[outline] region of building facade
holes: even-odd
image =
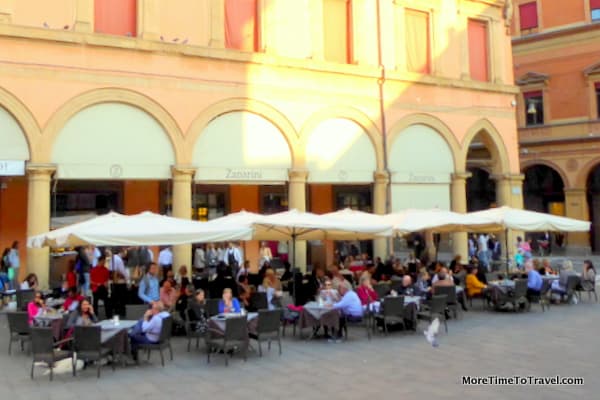
[[[111,209],[127,213],[149,210],[186,218],[207,219],[240,210],[271,212],[292,208],[322,213],[348,207],[381,213],[412,207],[437,207],[466,212],[469,171],[474,166],[485,168],[496,191],[495,202],[519,207],[523,203],[515,116],[511,40],[505,0],[171,0],[56,0],[51,5],[30,0],[0,0],[0,158],[14,172],[2,178],[0,197],[0,240],[3,246],[49,229],[51,218]],[[43,278],[47,276],[48,249],[22,249],[25,264]],[[309,257],[331,256],[332,243],[311,247]],[[190,264],[190,247],[176,248],[176,264]],[[454,235],[454,249],[466,255],[466,234]],[[385,256],[386,242],[377,241],[374,253]],[[300,245],[297,259],[302,265],[306,248]],[[257,245],[249,242],[246,253],[257,253]]]
[[[514,1],[515,12],[512,26],[515,78],[521,92],[518,97],[518,117],[520,152],[524,182],[524,203],[526,208],[593,221],[591,234],[571,234],[566,238],[568,247],[586,252],[600,250],[600,126],[599,120],[600,94],[600,7],[600,0],[572,0],[567,4],[550,0],[525,1]]]

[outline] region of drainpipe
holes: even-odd
[[[386,202],[385,207],[386,213],[391,213],[391,174],[388,163],[387,138],[387,128],[385,111],[384,90],[384,86],[386,79],[386,70],[383,61],[382,51],[381,6],[381,0],[376,0],[376,17],[377,39],[377,58],[380,74],[377,80],[379,100],[379,108],[382,134],[383,156],[383,166],[384,170],[388,175],[388,181],[386,185]],[[390,255],[392,247],[390,238],[387,242],[386,254]]]

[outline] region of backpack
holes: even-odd
[[[4,256],[1,261],[1,269],[3,272],[7,272],[11,266],[10,259],[8,255],[8,254]]]

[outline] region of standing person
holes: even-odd
[[[259,250],[259,267],[261,267],[266,261],[266,263],[270,263],[273,257],[271,249],[266,241],[263,241]]]
[[[468,244],[469,260],[473,258],[476,255],[477,251],[477,244],[476,235],[474,234],[470,236],[469,235]]]
[[[160,251],[158,259],[158,263],[161,268],[163,277],[166,277],[168,271],[172,270],[173,258],[173,256],[172,251],[170,247],[165,247]]]
[[[224,263],[231,268],[232,276],[237,276],[238,270],[243,261],[241,253],[239,247],[235,246],[233,242],[229,242],[227,250],[225,256]]]
[[[209,278],[216,274],[216,269],[219,262],[219,255],[214,243],[209,243],[207,249],[205,253],[206,264],[208,267],[208,272]]]
[[[148,268],[148,271],[140,281],[138,292],[138,296],[144,303],[151,304],[160,300],[160,286],[158,278],[158,267],[155,263],[151,263]]]
[[[525,264],[525,269],[528,277],[527,290],[527,297],[530,301],[534,298],[540,296],[543,284],[543,280],[539,272],[535,269],[532,261],[528,260]]]
[[[8,254],[9,267],[12,269],[13,283],[13,287],[16,288],[18,287],[19,275],[20,266],[19,245],[19,241],[13,241],[12,245]]]
[[[89,257],[87,248],[82,246],[77,249],[76,264],[76,271],[78,274],[78,281],[82,295],[85,296],[90,296],[90,275],[91,263]]]
[[[91,264],[92,268],[94,268],[98,265],[98,261],[101,256],[102,256],[102,252],[96,246],[92,245],[91,247],[90,245],[91,260]]]
[[[478,256],[481,266],[485,268],[489,271],[489,259],[488,255],[489,253],[488,246],[489,236],[483,232],[479,237],[478,242]]]
[[[111,293],[111,301],[114,313],[124,317],[125,313],[125,307],[127,296],[127,282],[129,279],[129,275],[123,260],[126,252],[125,248],[119,248],[115,254],[109,252],[107,256],[107,261],[110,254],[110,268],[113,283]]]
[[[9,273],[10,263],[8,259],[8,255],[10,252],[10,248],[5,248],[2,254],[2,258],[0,260],[0,289],[4,291],[11,288],[12,284],[11,279],[9,279]]]
[[[201,273],[204,272],[206,265],[206,255],[202,245],[198,245],[195,250],[194,253],[194,268],[197,272]]]
[[[96,315],[98,315],[98,310],[99,300],[102,300],[104,305],[106,318],[112,318],[112,309],[110,304],[108,287],[110,278],[110,271],[106,268],[105,257],[103,255],[99,257],[97,266],[91,270],[90,276],[91,278],[91,288],[93,295],[93,308]]]
[[[134,275],[136,269],[140,266],[140,262],[139,258],[140,254],[140,250],[139,247],[131,247],[127,249],[126,256],[126,266],[130,277]]]

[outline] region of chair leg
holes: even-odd
[[[187,352],[190,352],[191,350],[191,337],[188,337]]]
[[[172,347],[170,343],[170,342],[169,340],[168,345],[170,356],[170,361],[173,361],[173,352]]]
[[[200,339],[198,336],[196,339],[196,349],[200,348],[199,347],[199,343]]]
[[[282,352],[281,339],[282,338],[278,336],[278,344],[279,354],[281,357]]]
[[[296,321],[293,325],[293,335],[295,338],[296,333],[296,329],[297,323]]]
[[[159,348],[159,350],[161,361],[161,366],[164,367],[164,357],[162,348]]]
[[[54,364],[53,363],[49,366],[50,368],[50,381],[53,381],[53,368]]]
[[[98,365],[97,366],[97,377],[99,380],[101,373],[101,361],[100,359],[96,361]]]
[[[268,350],[270,353],[271,349],[271,339],[268,339]]]
[[[287,321],[284,321],[282,325],[282,336],[285,337],[285,332],[287,324]]]
[[[149,349],[147,351],[146,349],[147,355],[147,361],[151,360],[150,359],[150,353],[151,353]]]
[[[225,366],[228,366],[228,357],[226,353],[225,348],[223,349],[224,353],[225,361]]]
[[[33,361],[32,362],[30,376],[30,377],[33,381],[34,377],[34,372],[35,360]]]
[[[209,347],[207,347],[207,364],[210,363],[210,356],[212,349]]]
[[[260,339],[257,339],[258,346],[259,352],[259,357],[262,357],[262,348]]]
[[[11,355],[12,341],[13,343],[12,333],[10,338],[9,336],[9,343],[8,352],[9,356]]]

